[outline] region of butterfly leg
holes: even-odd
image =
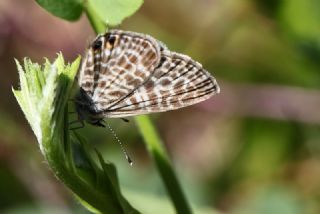
[[[104,120],[98,120],[95,122],[90,124],[101,127],[107,127],[101,122],[104,122]]]
[[[85,126],[84,122],[81,120],[74,120],[76,121],[69,122],[69,126],[71,126],[73,124],[79,124],[79,126],[77,126],[69,128],[69,130],[74,130],[82,128]]]
[[[125,122],[128,122],[126,123],[130,122],[128,119],[124,118],[119,118]]]

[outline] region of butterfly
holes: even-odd
[[[185,55],[171,51],[161,42],[148,35],[128,31],[116,30],[112,30],[102,35],[98,35],[89,47],[83,60],[78,76],[79,92],[74,100],[79,121],[83,124],[83,120],[95,126],[104,126],[103,121],[104,118],[124,118],[130,116],[173,110],[192,105],[208,99],[221,91],[215,78],[196,61]]]

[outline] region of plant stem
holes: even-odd
[[[183,192],[173,168],[171,164],[167,153],[157,132],[148,116],[143,115],[135,118],[138,127],[143,137],[148,150],[156,165],[164,184],[178,214],[187,214],[192,213],[191,209]],[[93,28],[96,33],[100,33],[104,32],[106,27],[101,20],[97,16],[91,8],[89,3],[87,3],[85,11],[88,18]]]
[[[192,213],[191,209],[183,192],[173,168],[171,164],[167,153],[160,138],[149,117],[144,115],[135,117],[136,122],[141,133],[143,137],[148,150],[154,160],[169,195],[176,209],[177,213],[181,213],[185,214]]]
[[[86,15],[90,23],[96,34],[104,33],[104,32],[108,30],[108,29],[106,25],[96,14],[91,6],[89,1],[86,1],[84,8]]]

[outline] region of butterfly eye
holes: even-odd
[[[102,45],[102,41],[101,40],[98,40],[94,41],[94,42],[92,46],[94,50],[100,49]]]

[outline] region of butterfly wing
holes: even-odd
[[[147,81],[154,71],[160,60],[160,46],[156,40],[149,36],[137,33],[121,31],[119,30],[113,30],[103,35],[97,37],[88,50],[86,56],[79,74],[79,84],[82,89],[91,100],[95,107],[95,111],[98,112],[108,109],[116,102],[123,99]]]
[[[205,100],[216,94],[220,91],[219,87],[215,79],[207,71],[202,68],[202,65],[185,55],[164,50],[162,52],[161,61],[149,79],[130,94],[123,99],[115,103],[105,110],[104,113],[106,117],[123,117],[172,110],[188,106]]]

